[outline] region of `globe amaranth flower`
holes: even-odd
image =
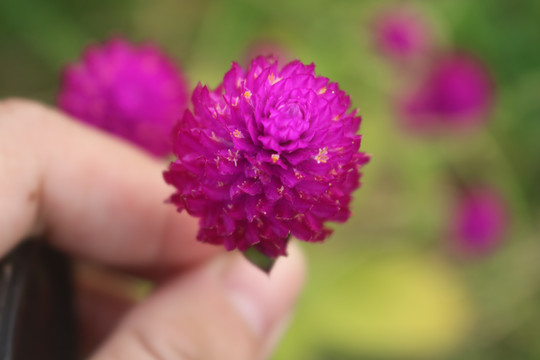
[[[175,186],[177,190],[170,199],[178,208],[200,218],[199,241],[223,245],[229,250],[237,248],[242,251],[254,249],[271,258],[286,254],[286,245],[290,235],[305,241],[313,242],[325,239],[332,231],[325,226],[326,221],[343,222],[349,218],[351,194],[359,185],[360,167],[368,161],[368,157],[359,151],[361,137],[357,133],[361,119],[355,111],[349,112],[350,98],[327,78],[315,75],[313,64],[305,65],[299,61],[293,61],[281,68],[273,58],[257,57],[246,70],[234,63],[217,89],[211,92],[206,86],[198,85],[193,94],[193,112],[187,110],[174,132],[173,149],[177,158],[164,174],[166,182]]]
[[[374,38],[375,45],[378,51],[389,58],[396,60],[405,60],[428,52],[431,45],[431,36],[432,30],[424,17],[419,13],[407,8],[401,7],[394,7],[385,10],[378,14],[375,19],[372,33]]]
[[[164,156],[171,153],[170,131],[181,116],[187,104],[188,96],[187,84],[180,70],[157,46],[150,44],[135,46],[119,38],[115,38],[100,46],[91,46],[85,52],[80,62],[67,66],[63,73],[61,88],[58,98],[59,107],[74,117],[134,143],[157,156]]]
[[[276,40],[270,39],[257,39],[247,46],[242,57],[241,65],[249,65],[253,59],[260,55],[273,58],[277,61],[278,67],[284,65],[288,63],[294,59],[290,51],[285,44]]]
[[[489,114],[493,100],[493,82],[484,64],[468,55],[462,54],[451,54],[436,60],[423,79],[417,89],[407,93],[403,98],[399,107],[400,115],[406,126],[420,132],[437,132],[472,128],[484,122]]]
[[[507,205],[500,193],[489,187],[485,186],[479,186],[469,189],[467,189],[459,196],[455,210],[452,227],[453,236],[456,246],[461,252],[473,255],[486,253],[494,249],[500,242],[504,236],[508,227],[509,220],[508,215]]]

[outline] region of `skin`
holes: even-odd
[[[248,360],[268,358],[285,327],[305,277],[303,256],[296,247],[291,246],[289,256],[278,260],[270,277],[250,264],[237,252],[227,253],[220,248],[195,241],[197,221],[184,213],[178,214],[172,206],[163,202],[173,191],[162,179],[163,164],[128,144],[79,123],[46,106],[25,100],[12,99],[0,101],[0,224],[0,256],[4,255],[30,234],[42,234],[53,245],[76,259],[77,305],[86,356],[95,360],[120,359],[139,360],[162,359],[223,359]],[[129,295],[133,276],[148,279],[154,286],[150,294],[141,300]]]

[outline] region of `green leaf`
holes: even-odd
[[[248,260],[253,264],[266,273],[269,274],[276,260],[265,255],[260,252],[253,247],[251,247],[243,253],[247,260]]]

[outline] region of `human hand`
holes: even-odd
[[[8,100],[0,103],[0,233],[0,257],[4,255],[22,239],[33,233],[44,232],[52,245],[76,258],[104,267],[147,278],[156,282],[156,288],[148,298],[136,304],[121,294],[99,286],[100,282],[77,283],[79,319],[91,348],[96,347],[91,358],[96,360],[115,359],[143,360],[160,359],[263,359],[268,357],[285,325],[304,278],[304,263],[298,249],[290,247],[290,255],[278,261],[269,277],[250,264],[239,253],[224,253],[220,248],[196,242],[197,222],[184,213],[176,213],[174,207],[162,203],[172,193],[161,178],[163,165],[127,144],[70,120],[53,110],[31,102],[20,100]]]

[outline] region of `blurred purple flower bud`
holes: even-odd
[[[509,222],[507,206],[500,194],[494,190],[486,187],[480,187],[472,189],[467,189],[458,200],[453,218],[452,233],[456,246],[460,252],[468,254],[483,254],[493,250],[496,246],[503,238],[506,232]]]
[[[263,39],[259,39],[248,46],[243,57],[242,65],[246,65],[247,68],[253,59],[259,56],[272,57],[278,62],[278,66],[282,66],[288,63],[294,59],[289,50],[282,44],[278,42],[273,40]]]
[[[410,9],[400,7],[396,7],[385,10],[376,17],[373,29],[373,33],[375,45],[379,52],[388,57],[397,60],[405,60],[426,53],[431,45],[431,41],[430,36],[431,30],[424,17]]]
[[[187,104],[188,91],[186,82],[179,68],[155,45],[147,44],[136,47],[121,39],[115,38],[100,46],[91,46],[85,52],[80,62],[68,66],[64,69],[58,101],[58,106],[71,116],[132,142],[157,156],[165,156],[171,153],[170,132],[175,123],[181,116]]]
[[[486,121],[488,115],[492,107],[494,91],[493,82],[484,64],[465,54],[451,54],[434,62],[417,89],[405,95],[400,101],[399,108],[400,116],[407,128],[419,132],[442,132],[472,128]]]

